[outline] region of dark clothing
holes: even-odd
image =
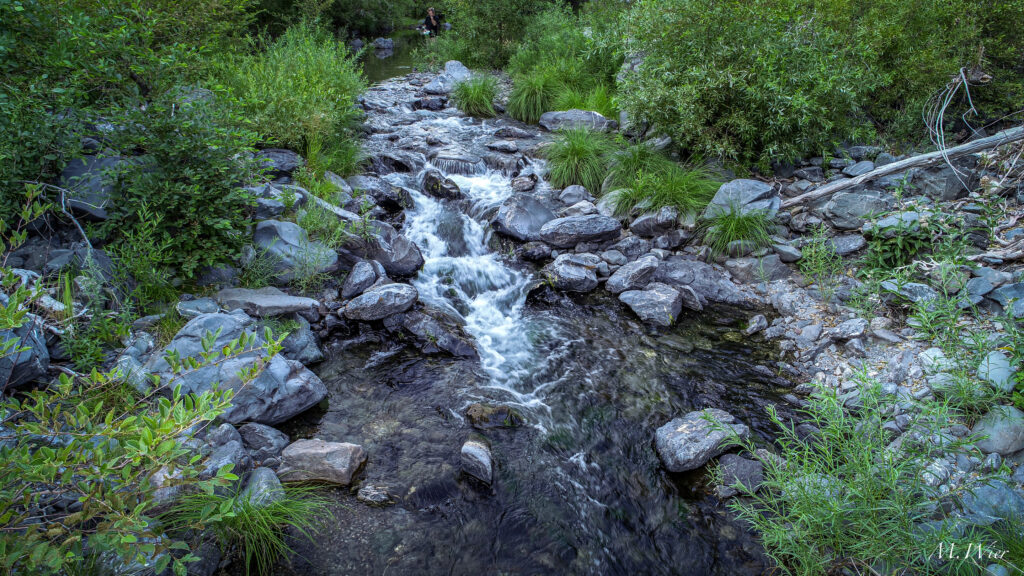
[[[435,13],[433,23],[429,15],[425,18],[424,23],[425,28],[429,32],[431,36],[436,36],[441,26],[441,15],[436,13]]]

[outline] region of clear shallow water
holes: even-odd
[[[601,290],[587,296],[569,296],[541,289],[530,294],[535,271],[509,257],[506,242],[491,235],[487,217],[511,192],[507,176],[448,165],[439,168],[473,175],[448,174],[470,198],[462,202],[439,201],[419,193],[421,174],[393,174],[386,177],[409,190],[416,206],[406,214],[403,232],[419,244],[427,263],[414,280],[422,302],[460,317],[479,348],[481,362],[426,356],[396,340],[328,344],[319,374],[330,390],[329,408],[292,423],[291,434],[362,444],[370,458],[355,488],[332,490],[334,521],[312,544],[299,542],[291,570],[295,574],[514,575],[760,574],[766,566],[759,546],[714,498],[701,472],[672,476],[661,468],[653,444],[655,429],[672,418],[699,408],[718,407],[737,415],[763,437],[767,426],[764,407],[776,398],[778,382],[754,368],[770,353],[735,341],[735,327],[707,324],[689,315],[668,331],[653,331],[639,323],[630,311]],[[460,447],[475,432],[463,414],[475,401],[514,407],[525,419],[523,427],[483,430],[494,455],[494,483],[488,487],[460,476]],[[467,150],[479,151],[496,127],[446,115],[420,122],[411,129],[443,135]],[[387,487],[397,504],[384,508],[370,508],[353,497],[360,483]]]

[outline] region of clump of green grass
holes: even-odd
[[[561,188],[572,185],[581,185],[589,191],[599,191],[607,170],[608,159],[614,149],[613,143],[605,134],[582,128],[560,130],[555,139],[545,148],[544,153],[549,162],[548,171],[548,179],[554,187]]]
[[[452,96],[458,109],[471,116],[488,118],[496,115],[493,102],[497,94],[497,80],[491,75],[476,75],[455,85],[452,91]]]
[[[166,524],[171,531],[200,531],[210,529],[224,552],[235,549],[245,562],[246,574],[271,575],[276,560],[292,551],[286,541],[285,529],[290,527],[293,533],[310,540],[324,524],[321,515],[327,506],[327,499],[316,494],[312,486],[284,485],[280,491],[263,498],[253,498],[251,493],[237,487],[231,493],[223,494],[213,491],[188,494],[178,501],[165,516]]]
[[[608,182],[612,189],[628,188],[632,186],[640,173],[655,173],[669,171],[675,164],[661,152],[648,143],[638,143],[630,145],[615,152],[611,159]]]
[[[811,240],[804,245],[801,250],[802,254],[798,267],[803,276],[816,284],[823,299],[827,302],[832,300],[838,286],[838,278],[843,272],[843,259],[836,251],[835,246],[825,234],[824,225],[815,228]]]
[[[607,86],[603,84],[598,84],[586,92],[567,85],[557,92],[552,108],[559,111],[576,109],[596,111],[606,117],[615,118],[618,114],[615,100]]]
[[[616,216],[626,216],[641,211],[656,211],[666,207],[674,207],[682,213],[694,213],[704,209],[713,197],[720,185],[706,171],[699,168],[685,168],[667,160],[667,164],[644,170],[639,170],[628,187],[619,189],[612,200]]]
[[[559,82],[552,76],[542,71],[537,71],[522,75],[515,79],[507,108],[509,115],[518,120],[534,124],[538,122],[542,114],[552,109],[559,87]]]
[[[306,152],[307,169],[317,176],[322,177],[326,171],[331,171],[343,177],[347,177],[359,173],[368,161],[369,157],[356,138],[346,132],[331,139],[329,144],[325,144],[323,136],[313,135],[308,138]]]
[[[754,210],[743,210],[736,206],[731,206],[726,210],[717,210],[703,221],[701,225],[705,244],[709,246],[714,257],[727,253],[729,244],[735,241],[744,241],[749,243],[756,249],[769,245],[774,228],[773,218],[764,211]]]

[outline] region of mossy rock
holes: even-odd
[[[474,403],[467,408],[465,414],[474,428],[481,429],[508,428],[512,428],[520,426],[525,423],[525,420],[519,412],[507,406],[501,405],[494,405],[479,403]]]

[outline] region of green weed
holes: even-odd
[[[488,118],[496,115],[493,102],[497,94],[497,79],[489,75],[476,75],[455,85],[451,94],[458,109],[468,115],[477,117]]]
[[[763,211],[752,210],[745,211],[735,206],[731,206],[726,210],[718,210],[700,223],[700,230],[704,237],[704,242],[710,247],[712,254],[716,258],[727,253],[729,244],[735,241],[742,241],[749,242],[755,249],[769,245],[774,228],[774,220]]]
[[[559,84],[555,78],[545,72],[541,71],[518,76],[514,80],[507,108],[509,115],[518,120],[533,124],[537,123],[543,113],[550,111],[553,107]]]
[[[613,144],[605,134],[582,128],[575,128],[561,131],[543,152],[548,161],[548,178],[552,186],[560,188],[576,184],[581,185],[589,191],[600,191],[602,182],[607,172],[608,158],[613,149]]]

